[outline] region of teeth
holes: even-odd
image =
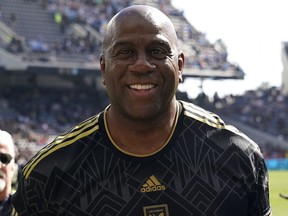
[[[130,88],[138,90],[146,90],[150,89],[154,87],[154,85],[150,84],[140,85],[142,84],[133,84],[135,85],[130,85]]]

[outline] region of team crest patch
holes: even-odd
[[[147,206],[143,207],[144,212],[144,216],[169,216],[168,207],[168,205],[166,204],[161,204],[163,205],[159,205]]]

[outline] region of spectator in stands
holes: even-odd
[[[12,190],[12,180],[14,175],[15,165],[14,160],[15,156],[15,152],[14,145],[11,135],[8,132],[0,130],[0,215],[3,216],[10,216],[12,212],[11,198]]]
[[[15,208],[19,216],[32,215],[134,215],[159,215],[234,215],[270,215],[267,172],[264,159],[257,145],[233,127],[227,125],[217,116],[191,103],[177,100],[175,96],[178,85],[182,78],[184,62],[184,53],[179,49],[176,33],[171,22],[167,16],[154,7],[135,5],[120,11],[108,24],[101,57],[100,64],[103,78],[111,103],[104,111],[86,120],[60,136],[44,148],[24,167],[17,191],[12,199]]]
[[[14,29],[16,22],[17,18],[16,20],[16,14],[14,13],[10,13],[9,18],[9,26],[13,29]]]
[[[16,54],[21,53],[24,51],[24,48],[22,43],[21,40],[20,40],[13,36],[11,36],[11,39],[8,45],[7,46],[6,50]]]

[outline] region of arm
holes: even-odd
[[[13,208],[14,215],[23,216],[31,216],[50,215],[47,212],[43,196],[41,184],[35,179],[30,179],[29,177],[26,181],[22,176],[18,183],[18,187],[16,192],[13,194],[12,198],[12,202],[14,209]]]
[[[261,153],[257,152],[256,154],[255,152],[255,162],[255,181],[252,187],[250,203],[249,210],[251,216],[254,215],[272,216],[272,213],[269,198],[269,181],[267,168],[265,162]]]

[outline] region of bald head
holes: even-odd
[[[171,42],[177,44],[177,37],[175,29],[172,22],[166,15],[156,8],[144,5],[133,5],[122,10],[113,17],[110,21],[107,26],[106,32],[103,43],[103,52],[107,47],[107,45],[111,43],[116,36],[119,29],[123,29],[123,27],[128,26],[136,26],[140,34],[143,29],[148,29],[142,27],[149,25],[151,26],[151,31],[154,30],[160,31],[165,33]],[[142,33],[147,33],[146,31]]]
[[[10,154],[14,159],[15,154],[14,143],[12,137],[8,132],[1,130],[0,131],[0,147],[3,147],[4,150],[5,148],[7,152],[4,152]]]

